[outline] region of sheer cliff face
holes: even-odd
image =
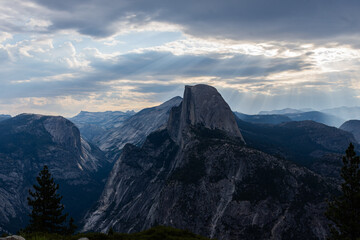
[[[97,198],[100,193],[98,189],[103,186],[101,182],[104,168],[110,168],[101,151],[81,138],[79,131],[74,124],[62,117],[58,117],[29,114],[22,114],[20,115],[0,122],[0,219],[0,228],[10,231],[16,231],[26,223],[28,212],[27,202],[28,190],[35,182],[36,177],[43,165],[47,164],[57,183],[60,183],[60,192],[64,197],[63,202],[66,206],[66,210],[75,218],[79,219],[86,209],[90,207],[93,201]],[[85,194],[87,195],[87,200],[81,200]]]
[[[178,143],[185,139],[190,126],[202,126],[209,129],[216,130],[221,130],[227,133],[228,135],[239,138],[243,140],[242,136],[237,125],[234,115],[229,106],[215,88],[207,85],[198,85],[194,86],[185,86],[183,101],[181,105],[177,108],[172,109],[167,126],[171,136]]]
[[[106,231],[111,227],[118,231],[125,232],[139,231],[157,224],[168,225],[189,230],[203,235],[220,239],[324,239],[327,232],[327,222],[323,215],[324,201],[330,191],[334,190],[334,186],[324,181],[321,177],[306,169],[247,147],[242,140],[239,130],[233,126],[230,110],[225,110],[220,114],[216,109],[227,109],[222,105],[216,104],[213,99],[223,99],[212,87],[200,85],[186,88],[182,105],[172,110],[166,129],[159,130],[150,134],[141,148],[130,144],[126,145],[120,158],[115,164],[96,209],[86,216],[84,231]],[[197,97],[197,93],[203,96]]]

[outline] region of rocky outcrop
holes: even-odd
[[[360,120],[349,120],[342,124],[339,128],[352,134],[355,138],[358,144],[359,142],[360,144]]]
[[[40,170],[47,164],[56,182],[60,184],[60,194],[64,196],[63,201],[66,209],[77,221],[96,200],[100,194],[104,179],[112,166],[106,160],[104,154],[95,146],[82,139],[79,131],[74,124],[62,117],[47,116],[32,114],[22,114],[13,118],[0,122],[0,229],[14,233],[26,224],[29,210],[27,204],[28,189],[32,187]]]
[[[170,111],[172,107],[177,106],[181,103],[182,99],[181,97],[175,97],[160,105],[155,107],[143,109],[126,120],[119,126],[108,130],[97,142],[100,149],[107,153],[107,156],[113,161],[117,160],[121,151],[125,144],[130,143],[138,146],[142,144],[150,133],[156,130],[165,125],[168,119]]]
[[[166,129],[161,129],[150,134],[143,145],[139,147],[129,144],[125,146],[120,158],[115,164],[96,208],[86,217],[84,231],[106,231],[112,226],[116,231],[127,232],[139,231],[160,224],[189,230],[199,234],[218,239],[326,239],[327,230],[327,221],[323,214],[325,205],[324,199],[328,197],[331,191],[336,191],[336,185],[309,170],[285,160],[274,157],[246,146],[242,140],[239,130],[235,130],[228,110],[223,110],[224,105],[214,108],[210,107],[215,93],[211,87],[201,86],[204,91],[197,92],[196,86],[185,89],[183,105],[172,110]],[[223,118],[226,126],[220,126]],[[215,109],[222,110],[222,114],[217,113]],[[194,93],[203,95],[197,98]]]
[[[43,125],[47,132],[50,133],[53,142],[57,144],[61,145],[67,148],[76,149],[78,152],[78,154],[81,154],[81,146],[80,133],[78,129],[75,125],[66,119],[62,117],[48,117],[43,121]],[[43,117],[41,116],[40,115],[39,119]]]

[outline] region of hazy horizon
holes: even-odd
[[[16,115],[23,114],[36,114],[54,116],[62,116],[66,118],[70,118],[74,117],[82,112],[115,112],[119,111],[122,112],[133,111],[136,113],[146,108],[156,107],[157,106],[171,99],[171,98],[167,100],[163,102],[162,102],[139,109],[114,110],[93,111],[85,109],[82,109],[74,114],[66,115],[54,113],[50,114],[38,112],[20,112],[15,114],[5,113],[0,112],[0,115],[11,115],[11,117],[18,116]],[[292,107],[277,108],[271,109],[263,109],[256,112],[246,112],[239,110],[234,109],[230,106],[232,110],[232,111],[251,115],[256,115],[263,111],[278,111],[287,109],[291,109],[298,110],[306,112],[313,111],[320,111],[320,112],[324,110],[340,108],[346,107],[347,108],[359,107],[360,109],[360,106],[340,106],[328,108],[316,109],[308,107],[309,108],[303,107],[300,108]],[[173,96],[176,97],[183,97],[181,96]],[[337,117],[341,117],[343,116],[339,116]]]
[[[247,0],[222,2],[213,0],[187,1],[171,1],[157,0],[151,1],[105,0],[81,1],[16,0],[12,1],[0,1],[0,114],[16,115],[24,112],[71,117],[83,110],[92,112],[138,110],[160,104],[175,96],[182,96],[184,85],[207,84],[216,87],[233,110],[253,115],[261,111],[289,108],[312,108],[316,110],[345,106],[351,107],[360,105],[359,65],[360,61],[360,2],[353,0],[337,1],[289,1]]]

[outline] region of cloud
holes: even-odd
[[[0,27],[1,31],[6,33],[13,34],[23,34],[28,33],[32,34],[37,33],[47,33],[51,23],[51,15],[52,11],[35,3],[31,1],[25,0],[14,0],[10,1],[0,1]]]
[[[263,56],[252,56],[240,54],[234,54],[230,57],[224,58],[220,55],[192,55],[188,54],[182,55],[175,55],[169,52],[161,52],[149,51],[141,53],[131,53],[118,56],[110,61],[105,61],[102,59],[93,59],[90,64],[92,68],[105,70],[106,74],[104,78],[109,77],[115,79],[119,78],[136,79],[144,79],[148,78],[152,79],[161,78],[165,76],[169,77],[182,76],[186,77],[211,76],[216,76],[224,78],[265,75],[276,72],[287,70],[301,71],[301,69],[309,67],[309,64],[303,62],[301,58],[290,58],[286,59],[278,58],[267,58]]]
[[[251,114],[256,114],[262,110],[268,110],[281,109],[289,107],[298,109],[303,108],[311,108],[317,110],[342,106],[358,106],[360,102],[356,97],[358,93],[352,89],[344,88],[335,89],[331,92],[322,91],[321,89],[308,89],[308,91],[304,91],[300,88],[295,88],[291,91],[281,90],[275,96],[270,96],[263,94],[248,92],[239,92],[235,89],[227,88],[219,88],[219,91],[234,111],[238,111]]]
[[[49,98],[70,97],[79,99],[95,94],[97,98],[106,99],[111,102],[120,101],[119,93],[124,91],[128,94],[154,102],[165,100],[173,94],[181,94],[183,84],[208,83],[220,88],[233,89],[240,93],[270,96],[282,95],[288,92],[304,92],[307,88],[320,89],[333,89],[340,86],[344,86],[355,76],[351,70],[357,65],[360,58],[359,51],[345,46],[341,48],[316,48],[312,46],[299,46],[291,48],[285,44],[243,44],[213,41],[180,40],[154,47],[142,48],[126,53],[117,52],[105,53],[96,48],[81,47],[77,44],[66,41],[55,43],[54,39],[44,37],[31,40],[26,40],[0,47],[4,52],[9,52],[13,60],[1,65],[0,77],[4,80],[0,82],[0,99],[31,98]],[[347,56],[342,58],[336,57],[343,54]],[[355,87],[355,83],[347,86]],[[327,71],[331,67],[332,71]]]
[[[141,83],[139,84],[135,84],[138,85],[134,88],[133,92],[134,91],[142,93],[158,93],[156,94],[164,93],[168,93],[175,90],[175,89],[182,88],[183,86],[183,84],[170,83],[169,85],[165,85],[159,84],[158,83],[152,84]]]
[[[148,86],[136,86],[138,80],[147,81],[149,85],[155,81],[159,81],[164,83],[169,82],[176,78],[183,77],[194,77],[209,76],[221,78],[252,77],[263,76],[287,70],[290,71],[299,71],[310,66],[298,58],[280,59],[268,59],[261,56],[252,56],[236,54],[230,58],[225,58],[203,55],[177,55],[167,52],[155,52],[131,53],[114,56],[111,58],[100,58],[96,51],[87,51],[86,56],[82,52],[84,62],[89,62],[88,69],[75,68],[76,72],[72,71],[73,66],[66,61],[58,63],[58,69],[53,65],[54,63],[39,62],[39,60],[32,60],[36,57],[26,53],[22,62],[22,71],[16,74],[13,74],[12,78],[6,77],[6,71],[2,71],[2,75],[7,81],[1,83],[0,98],[12,98],[20,96],[25,97],[41,97],[75,95],[87,94],[93,92],[103,91],[112,87],[108,83],[114,80],[120,82],[125,80],[128,86],[133,86],[140,92],[162,92],[166,90],[166,86],[162,87],[158,85]],[[76,55],[72,45],[69,46],[65,44],[67,51],[61,50],[76,59]],[[50,50],[46,55],[55,55]],[[34,65],[41,65],[41,68],[35,68]],[[60,59],[69,59],[62,56]],[[59,52],[55,48],[54,52]],[[55,58],[56,63],[59,58]],[[5,64],[4,68],[9,68]]]
[[[0,47],[0,64],[6,63],[9,59],[9,57],[7,51],[5,49],[1,49]]]
[[[155,0],[151,1],[141,0],[137,1],[125,0],[121,1],[113,0],[71,1],[67,0],[61,1],[36,0],[37,4],[50,10],[52,14],[48,16],[52,24],[50,28],[52,31],[66,29],[74,29],[82,34],[98,37],[105,37],[113,35],[124,27],[143,27],[152,22],[158,22],[179,25],[186,33],[196,36],[204,37],[227,38],[239,40],[275,40],[279,41],[286,40],[306,40],[335,38],[339,36],[347,36],[358,35],[360,18],[360,3],[356,0],[337,1],[333,0],[323,0],[313,1],[309,0],[299,1],[277,0],[230,0],[225,2],[216,0],[180,1]]]
[[[249,108],[260,108],[268,104],[291,104],[295,106],[312,102],[316,105],[342,103],[342,99],[356,99],[352,103],[358,102],[360,52],[358,42],[360,30],[360,3],[350,0],[338,1],[332,0],[304,1],[272,0],[231,0],[227,1],[209,0],[190,1],[140,0],[134,1],[96,0],[60,1],[38,0],[0,1],[0,100],[5,107],[7,101],[17,102],[19,108],[9,105],[8,109],[30,109],[48,112],[53,107],[64,113],[90,106],[93,110],[112,109],[124,110],[133,108],[132,102],[139,102],[138,108],[161,102],[182,93],[184,85],[201,83],[210,84],[220,89],[234,107],[238,101],[247,99]],[[73,106],[70,111],[65,110],[68,105]]]

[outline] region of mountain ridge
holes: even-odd
[[[246,146],[241,137],[234,137],[227,128],[219,129],[205,120],[204,124],[186,116],[192,116],[187,107],[179,106],[172,109],[168,123],[175,123],[175,128],[162,128],[149,134],[141,148],[127,143],[120,157],[116,162],[96,208],[86,216],[84,230],[107,231],[110,226],[118,231],[130,232],[145,229],[157,224],[168,225],[179,228],[186,228],[198,234],[219,239],[305,239],[326,239],[328,221],[322,213],[325,207],[324,199],[329,196],[329,191],[336,191],[336,185],[326,181],[319,175],[305,168]],[[219,119],[209,120],[217,123],[222,119],[222,114],[214,114]],[[219,108],[213,108],[207,112],[215,111]],[[184,94],[184,100],[188,97]]]

